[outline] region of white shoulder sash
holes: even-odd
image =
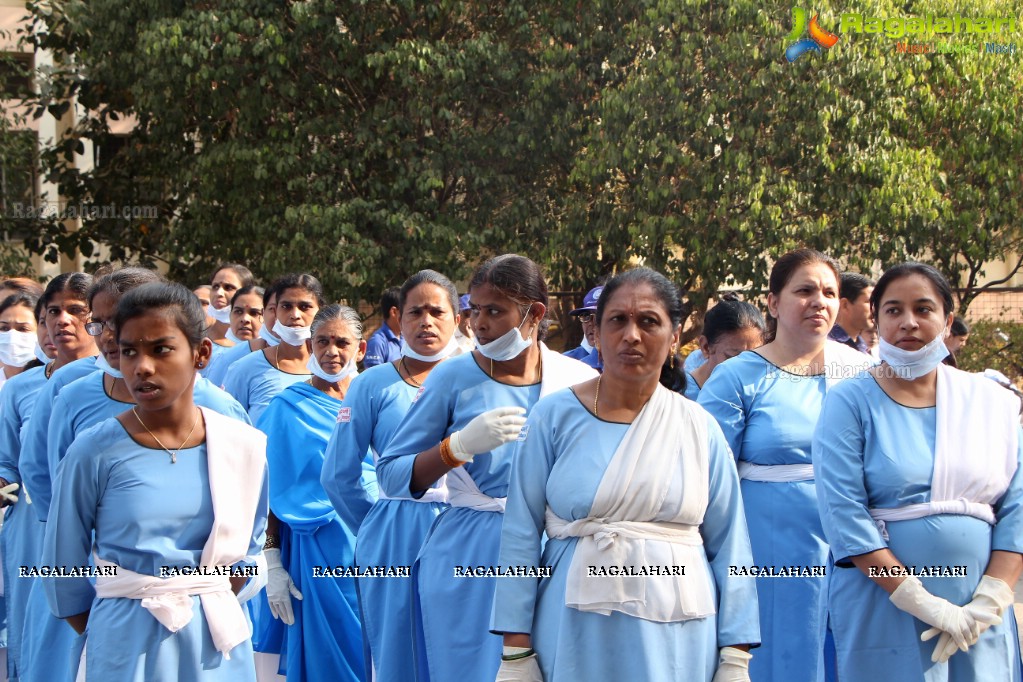
[[[993,525],[996,521],[993,506],[1005,493],[1017,467],[1019,415],[1019,400],[1011,393],[981,377],[941,364],[937,367],[935,459],[931,483],[931,502],[886,509],[876,508],[868,510],[884,533],[884,521],[913,519],[936,514],[961,514],[976,517]]]
[[[589,516],[570,522],[560,518],[548,507],[546,515],[546,532],[552,538],[578,537],[566,584],[566,606],[607,615],[614,611],[657,622],[673,622],[704,617],[716,612],[716,594],[699,531],[708,502],[709,478],[706,415],[700,407],[659,385],[623,438],[599,484]]]

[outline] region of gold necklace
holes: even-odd
[[[279,347],[274,345],[274,367],[279,371],[281,371],[279,367]]]
[[[172,465],[176,463],[176,456],[192,436],[197,426],[201,412],[200,410],[196,409],[196,418],[189,433],[176,450],[172,451],[164,445],[152,431],[148,428],[139,415],[134,405],[132,411],[138,421],[159,446],[167,452],[170,456]]]
[[[597,414],[599,394],[602,375],[598,375],[598,379],[596,384],[596,388],[594,401],[593,406],[593,412],[594,416],[598,416]]]
[[[412,374],[408,368],[405,360],[405,356],[402,356],[400,360],[400,365],[404,370],[406,374],[409,381],[416,387],[421,387],[421,384],[413,378]]]

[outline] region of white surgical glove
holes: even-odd
[[[0,499],[2,499],[2,503],[0,506],[16,503],[19,500],[18,496],[14,494],[20,487],[18,483],[11,483],[0,488]]]
[[[923,633],[921,640],[926,641],[937,634],[936,629],[949,634],[954,645],[963,651],[978,640],[980,629],[978,621],[963,608],[931,594],[925,589],[919,579],[910,575],[890,596],[890,601],[901,610],[932,626],[932,630]]]
[[[720,649],[718,666],[714,676],[712,682],[750,682],[749,667],[752,654],[734,647],[727,646]]]
[[[1005,581],[984,574],[974,593],[972,601],[962,608],[979,623],[979,635],[992,625],[1001,623],[1004,612],[1014,601],[1014,594],[1012,589]],[[931,657],[933,662],[944,664],[958,649],[950,634],[932,627],[922,634],[922,640],[926,641],[940,634],[938,642]]]
[[[266,588],[268,602],[273,617],[281,620],[289,626],[294,624],[294,615],[291,600],[292,595],[299,600],[304,599],[301,593],[296,587],[287,571],[282,565],[280,548],[264,550],[268,571],[268,580]]]
[[[502,661],[496,677],[495,682],[543,682],[542,674],[538,664],[537,654],[533,653],[529,656],[511,661]],[[504,654],[509,655],[527,652],[529,648],[515,647],[504,647]]]
[[[521,407],[502,407],[485,412],[472,419],[463,430],[452,433],[450,437],[451,455],[464,462],[469,462],[477,454],[488,452],[506,443],[517,439],[525,422],[525,409]]]

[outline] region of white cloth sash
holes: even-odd
[[[542,341],[540,346],[542,365],[542,373],[539,400],[557,391],[586,381],[598,376],[596,370],[579,361],[550,350]]]
[[[824,370],[826,387],[829,389],[837,383],[853,376],[877,363],[871,356],[828,338],[824,350]]]
[[[463,507],[481,511],[504,513],[506,504],[506,497],[495,498],[482,493],[469,473],[462,467],[450,470],[447,475],[448,503],[453,507]]]
[[[762,465],[740,460],[737,465],[738,474],[740,479],[762,482],[790,482],[814,480],[813,464]]]
[[[449,493],[445,476],[441,478],[435,486],[427,489],[423,495],[418,498],[410,497],[393,497],[386,494],[381,487],[378,486],[378,500],[404,500],[421,503],[435,503],[433,502],[445,503],[449,502]]]
[[[937,367],[935,457],[931,483],[931,501],[894,508],[873,508],[868,511],[887,540],[886,521],[910,520],[938,514],[956,514],[972,516],[993,525],[996,521],[993,506],[1005,493],[1017,468],[1019,401],[1013,394],[981,377],[942,364]]]
[[[213,642],[218,650],[227,658],[231,649],[249,638],[248,622],[240,604],[232,591],[229,576],[182,575],[166,578],[154,577],[133,572],[96,556],[96,566],[102,568],[113,567],[112,575],[102,574],[96,578],[96,595],[100,598],[126,598],[140,600],[141,606],[171,632],[176,632],[193,620],[192,596],[199,596]]]
[[[432,487],[427,489],[422,496],[418,498],[409,497],[393,497],[386,494],[381,486],[378,485],[377,492],[377,500],[407,500],[422,503],[431,503],[435,502],[444,503],[448,503],[449,492],[447,486],[447,478],[445,474]],[[379,463],[379,455],[373,451],[374,467]]]
[[[254,428],[206,408],[200,408],[206,425],[207,463],[214,516],[212,528],[201,553],[200,564],[204,566],[232,566],[245,559],[250,545],[266,472],[265,435]],[[215,647],[228,659],[230,650],[250,638],[247,620],[226,576],[179,576],[164,578],[143,575],[118,567],[115,576],[98,576],[96,585],[97,595],[142,599],[144,607],[172,632],[185,626],[191,620],[191,594],[199,595]],[[97,557],[97,565],[113,565]]]
[[[707,507],[709,482],[706,413],[700,407],[659,385],[626,433],[601,479],[588,517],[568,522],[547,509],[545,530],[550,538],[578,537],[566,583],[566,605],[576,609],[609,615],[613,611],[656,622],[674,622],[705,617],[716,612],[716,592],[698,530]],[[638,580],[628,574],[646,569],[652,572]],[[684,567],[684,576],[670,570],[677,566]]]

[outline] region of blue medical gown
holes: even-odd
[[[376,461],[410,407],[418,389],[404,381],[391,362],[368,369],[353,380],[342,404],[348,411],[336,426],[327,447],[321,480],[336,509],[350,529],[356,533],[356,562],[362,566],[411,567],[435,518],[448,505],[435,502],[420,502],[410,499],[373,499],[364,485],[365,454],[368,450]],[[379,580],[360,580],[357,584],[364,633],[378,682],[403,682],[414,679],[411,601],[411,578],[396,577]]]
[[[945,514],[884,523],[890,538],[886,541],[867,510],[871,508],[894,508],[930,501],[935,452],[936,408],[910,408],[894,402],[868,373],[838,385],[827,396],[812,446],[822,522],[837,566],[831,570],[827,596],[838,661],[839,678],[853,680],[887,679],[911,682],[1020,681],[1020,649],[1013,609],[1007,609],[1002,624],[989,628],[968,652],[956,652],[945,665],[930,662],[937,639],[922,643],[918,637],[929,626],[891,605],[888,594],[850,562],[848,558],[888,547],[905,566],[963,568],[964,576],[920,577],[927,591],[961,606],[969,602],[994,550],[1023,553],[1023,466],[1018,466],[1005,495],[995,504],[996,525],[969,516]]]
[[[353,577],[317,577],[317,569],[347,566],[354,564],[354,537],[341,522],[320,482],[325,446],[336,422],[341,401],[303,382],[291,385],[273,399],[260,419],[259,428],[267,434],[267,460],[270,473],[270,507],[276,517],[290,529],[290,542],[284,564],[304,599],[291,601],[296,622],[287,628],[285,665],[288,682],[328,680],[351,681],[364,680],[364,662],[355,581]]]
[[[762,465],[811,464],[811,440],[826,390],[824,376],[802,376],[786,372],[752,351],[747,351],[718,365],[699,393],[698,402],[717,420],[736,460]],[[762,644],[751,663],[750,677],[758,682],[816,682],[824,679],[823,653],[827,620],[823,577],[757,578]],[[815,481],[777,482],[740,481],[755,564],[759,566],[788,567],[826,567],[828,550],[817,508]]]
[[[417,679],[444,682],[450,680],[493,680],[499,665],[502,645],[501,638],[488,631],[496,578],[460,578],[455,576],[455,566],[495,565],[498,560],[502,514],[454,506],[435,518],[413,571],[414,630],[416,634]],[[377,465],[378,483],[388,496],[409,497],[412,469],[416,455],[431,448],[453,432],[463,429],[475,416],[498,407],[518,406],[528,409],[539,399],[540,385],[512,386],[492,380],[477,364],[472,354],[466,354],[445,361],[424,380],[423,389],[395,433]],[[513,442],[476,456],[463,467],[484,494],[493,497],[506,497],[515,448]]]
[[[43,564],[59,566],[89,565],[91,553],[137,573],[159,577],[162,567],[197,567],[214,521],[205,444],[180,451],[173,465],[166,451],[141,447],[129,436],[117,419],[108,419],[84,431],[74,442],[60,466],[43,551]],[[99,598],[87,577],[42,580],[53,613],[61,618],[89,611],[86,670],[89,680],[147,682],[234,681],[255,680],[251,646],[248,640],[231,650],[229,661],[215,649],[198,597],[193,597],[193,619],[180,630],[172,634],[133,598]],[[265,474],[248,553],[253,556],[261,551],[266,519],[268,486]]]
[[[565,606],[565,586],[578,538],[550,540],[540,549],[546,507],[568,522],[589,516],[598,487],[630,425],[597,419],[568,389],[549,396],[535,405],[513,469],[498,566],[551,566],[551,578],[503,578],[498,581],[491,628],[498,632],[530,633],[546,682],[589,680],[619,680],[665,682],[685,679],[710,681],[716,671],[719,646],[760,642],[755,579],[729,575],[731,566],[750,566],[752,560],[738,480],[725,439],[713,419],[699,410],[708,423],[709,503],[700,530],[717,595],[715,616],[670,623],[653,622],[617,612],[606,616]],[[678,508],[676,499],[664,505],[672,519]]]

